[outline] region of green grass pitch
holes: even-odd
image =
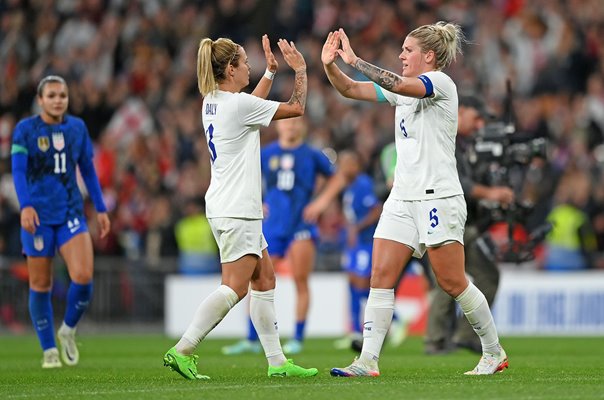
[[[493,376],[464,376],[463,372],[474,367],[479,357],[465,350],[442,356],[424,356],[420,337],[409,338],[399,349],[385,346],[380,363],[381,376],[377,378],[335,378],[328,375],[331,367],[349,365],[355,354],[349,350],[334,350],[331,339],[308,339],[304,353],[295,357],[295,361],[304,366],[314,366],[320,370],[318,377],[304,379],[268,378],[266,362],[263,355],[221,356],[219,347],[232,341],[208,339],[198,348],[200,372],[211,376],[211,381],[187,381],[163,366],[162,355],[175,341],[161,336],[145,335],[116,335],[96,336],[83,334],[79,337],[81,358],[79,366],[43,371],[40,366],[41,353],[34,335],[20,337],[0,336],[0,399],[243,399],[414,399],[514,399],[604,399],[604,338],[502,338],[510,360],[510,368]]]

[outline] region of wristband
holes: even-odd
[[[264,77],[272,81],[273,80],[276,73],[276,70],[275,72],[271,72],[268,68],[265,70]]]

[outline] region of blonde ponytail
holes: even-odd
[[[198,86],[200,93],[204,96],[217,89],[217,84],[222,82],[226,77],[225,71],[228,65],[238,66],[239,58],[239,45],[227,38],[220,38],[213,42],[210,38],[205,38],[200,41],[197,60],[197,68]]]

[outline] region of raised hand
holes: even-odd
[[[334,32],[330,32],[327,37],[323,47],[321,56],[321,60],[324,65],[330,65],[335,61],[338,56],[338,49],[340,45],[340,34],[338,30]]]
[[[264,51],[267,67],[268,70],[272,72],[276,72],[278,68],[278,63],[271,49],[269,40],[268,35],[267,36],[266,34],[262,36],[262,46]]]
[[[288,43],[285,39],[278,39],[278,45],[281,51],[286,62],[294,71],[305,70],[306,68],[306,63],[303,56],[297,49],[293,41]]]
[[[349,39],[346,34],[342,28],[338,30],[342,48],[337,50],[338,54],[347,64],[352,65],[356,62],[358,58],[352,49],[350,45]]]

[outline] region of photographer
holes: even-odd
[[[492,305],[499,283],[499,271],[495,262],[484,255],[477,244],[477,240],[482,232],[478,224],[476,212],[478,201],[483,200],[495,203],[504,208],[514,202],[514,191],[506,186],[487,186],[474,181],[472,167],[468,159],[468,151],[473,143],[473,136],[483,128],[487,119],[491,117],[483,101],[472,95],[460,95],[459,102],[456,147],[457,168],[468,207],[468,216],[464,233],[466,272],[474,283],[484,294],[489,304]],[[437,285],[431,290],[427,331],[425,341],[425,354],[443,354],[460,347],[468,349],[478,353],[482,352],[480,340],[463,315],[457,318],[454,300]],[[453,336],[449,335],[453,329]]]

